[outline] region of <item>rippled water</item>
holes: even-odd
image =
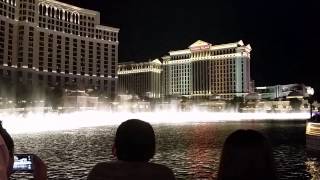
[[[153,160],[154,162],[164,164],[173,169],[177,179],[215,179],[219,163],[219,158],[222,145],[226,137],[235,130],[241,128],[259,130],[269,137],[273,145],[275,158],[277,163],[277,169],[280,179],[320,179],[320,160],[315,157],[309,156],[305,151],[305,124],[294,122],[242,122],[238,123],[199,123],[176,125],[169,125],[163,124],[154,126],[157,138],[157,153]],[[105,126],[107,127],[88,128],[76,130],[34,134],[14,135],[17,153],[33,153],[37,154],[47,163],[49,179],[85,179],[91,168],[98,162],[112,160],[111,149],[114,136],[116,130],[116,126]],[[20,179],[21,175],[15,175],[15,179]]]

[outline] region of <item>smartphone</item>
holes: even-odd
[[[14,159],[13,172],[19,172],[32,173],[34,168],[33,165],[33,155],[31,154],[14,154]]]

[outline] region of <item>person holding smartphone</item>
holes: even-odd
[[[33,174],[35,180],[46,180],[47,178],[47,170],[46,166],[42,160],[37,156],[33,154],[14,155],[14,143],[12,138],[9,134],[2,126],[2,122],[0,120],[0,180],[4,180],[9,179],[10,176],[13,171],[14,159],[22,156],[29,157],[30,165],[31,168],[23,169],[25,168],[21,169],[21,171],[22,172],[28,172]],[[15,169],[19,171],[20,171],[19,169]]]

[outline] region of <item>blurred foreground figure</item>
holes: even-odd
[[[252,130],[238,130],[233,133],[227,137],[226,141],[225,141],[220,160],[220,165],[218,175],[218,180],[276,180],[277,178],[275,170],[271,147],[267,139],[260,133],[256,131]]]
[[[94,167],[89,174],[88,180],[100,180],[104,179],[113,180],[173,180],[175,179],[173,172],[168,168],[166,166],[153,163],[150,163],[149,160],[154,157],[155,151],[155,135],[152,126],[148,123],[140,120],[132,119],[124,122],[119,126],[117,130],[114,144],[112,150],[113,154],[117,159],[116,161],[100,163],[94,166]]]
[[[8,132],[2,127],[2,123],[0,120],[0,180],[5,180],[9,179],[10,175],[12,174],[12,170],[14,162],[14,143],[12,138]],[[33,174],[34,180],[46,180],[47,178],[47,170],[46,166],[43,162],[38,156],[34,155],[33,156],[33,167],[34,169]]]
[[[3,139],[1,135],[0,137],[0,180],[4,180],[9,178],[7,178],[8,174],[9,160],[9,153],[6,145],[4,140]]]

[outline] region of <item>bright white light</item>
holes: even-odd
[[[163,123],[168,124],[194,123],[209,122],[245,121],[246,120],[269,120],[273,119],[280,120],[284,120],[305,119],[309,118],[309,113],[245,113],[223,112],[206,112],[194,110],[189,112],[181,112],[172,110],[152,112],[143,112],[133,113],[128,111],[120,112],[114,112],[90,110],[91,111],[83,111],[68,113],[62,113],[62,114],[51,112],[47,113],[39,112],[30,112],[25,114],[11,113],[0,113],[1,120],[3,121],[3,126],[7,129],[9,133],[15,134],[26,133],[32,133],[48,131],[54,131],[76,129],[87,127],[106,126],[115,126],[128,119],[139,119],[155,124]]]
[[[312,96],[313,94],[314,96],[314,89],[310,87],[307,87],[307,94]]]

